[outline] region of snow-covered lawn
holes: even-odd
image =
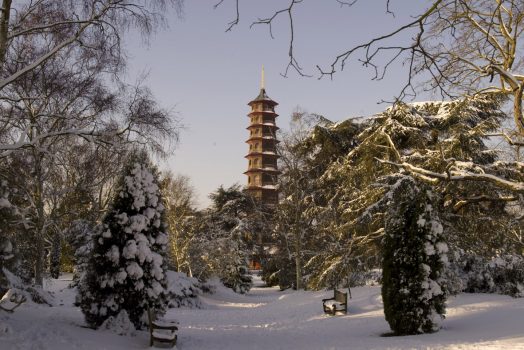
[[[389,329],[383,314],[379,287],[353,288],[348,315],[331,317],[323,315],[321,299],[331,296],[332,291],[316,292],[294,292],[256,286],[248,295],[239,295],[225,288],[219,288],[215,294],[202,297],[203,309],[171,309],[166,317],[180,321],[178,349],[352,349],[524,349],[524,298],[516,299],[506,296],[483,294],[463,294],[448,301],[448,315],[442,330],[434,334],[404,337],[382,337]],[[119,336],[107,331],[94,331],[84,327],[82,313],[72,305],[74,294],[67,286],[68,280],[55,280],[49,288],[55,291],[57,302],[63,304],[52,307],[25,304],[7,318],[5,313],[0,313],[0,324],[9,324],[13,332],[0,336],[0,349],[109,349],[148,349],[148,332],[139,332],[134,336]]]

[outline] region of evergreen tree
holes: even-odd
[[[300,246],[302,252],[303,272],[307,277],[307,288],[317,289],[341,285],[367,271],[380,267],[385,222],[391,204],[387,197],[402,174],[408,171],[392,164],[409,164],[436,173],[460,174],[466,172],[505,177],[514,181],[524,181],[524,172],[511,170],[511,162],[500,161],[498,153],[487,140],[486,135],[497,132],[508,117],[500,110],[505,100],[499,94],[480,94],[451,101],[406,104],[398,103],[371,118],[353,118],[334,125],[324,121],[313,128],[308,137],[291,149],[301,160],[297,174],[290,175],[288,166],[281,166],[280,187],[284,199],[281,204],[287,204],[292,200],[302,206],[295,217],[306,223]],[[512,192],[482,181],[451,181],[430,179],[423,175],[416,178],[428,184],[441,205],[437,207],[450,249],[460,249],[482,255],[489,259],[500,252],[507,254],[521,253],[524,245],[519,213],[524,206],[522,200]],[[275,281],[279,271],[296,269],[287,259],[292,254],[295,240],[289,229],[283,229],[276,238],[278,255],[273,255],[272,270],[265,281]],[[295,223],[282,205],[277,214],[283,218],[281,227]],[[295,190],[292,185],[299,180],[303,182]]]
[[[438,321],[444,316],[445,310],[446,288],[443,276],[447,257],[448,248],[443,239],[443,228],[437,215],[431,204],[431,200],[427,192],[419,189],[411,178],[406,177],[399,180],[395,189],[391,194],[392,205],[385,226],[385,238],[383,250],[383,278],[382,293],[385,317],[395,335],[404,335],[424,333],[437,331],[439,326]]]
[[[250,215],[255,208],[254,202],[252,198],[244,192],[241,191],[239,185],[234,185],[226,189],[221,186],[218,190],[210,195],[213,203],[210,213],[210,220],[209,233],[214,238],[212,242],[216,245],[216,254],[211,254],[214,258],[216,265],[215,270],[224,285],[239,293],[245,293],[249,291],[252,285],[252,280],[248,270],[247,261],[249,252],[246,243],[247,239],[246,235],[252,234]]]
[[[94,224],[85,220],[75,220],[64,234],[66,242],[72,249],[73,253],[73,260],[74,268],[73,281],[72,285],[75,286],[82,278],[88,266],[90,256],[92,252],[93,242],[92,237],[94,230]]]
[[[115,317],[122,311],[126,311],[131,321],[138,330],[144,326],[147,319],[145,314],[148,303],[154,314],[163,313],[167,307],[166,292],[166,253],[168,237],[165,231],[166,227],[163,216],[164,208],[159,190],[157,176],[144,152],[132,157],[119,184],[121,189],[114,199],[111,210],[107,214],[98,230],[93,234],[93,250],[87,271],[79,286],[80,304],[88,325],[98,327],[111,316]]]
[[[55,279],[59,278],[60,273],[61,251],[61,235],[56,232],[53,236],[51,244],[51,248],[49,265],[50,271],[50,276]]]
[[[202,224],[195,227],[196,233],[189,252],[194,258],[192,265],[193,276],[203,280],[213,276],[219,277],[223,284],[239,293],[248,292],[252,285],[252,280],[249,274],[247,262],[250,251],[246,242],[250,241],[253,230],[252,214],[256,207],[252,198],[240,190],[240,185],[234,185],[228,188],[221,187],[209,196],[214,204],[202,214],[201,220]]]

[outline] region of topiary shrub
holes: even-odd
[[[407,335],[434,332],[439,329],[439,321],[444,317],[446,294],[445,290],[444,269],[447,262],[447,246],[443,239],[443,228],[436,213],[431,205],[430,195],[425,191],[419,190],[413,180],[400,180],[392,195],[392,204],[385,226],[385,236],[383,250],[383,265],[382,294],[385,317],[395,335]]]

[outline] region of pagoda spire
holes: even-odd
[[[261,90],[265,89],[265,76],[264,65],[262,65],[261,76]]]

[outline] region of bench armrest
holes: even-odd
[[[323,299],[322,300],[323,303],[330,300],[335,300],[334,296],[333,298],[329,298]]]

